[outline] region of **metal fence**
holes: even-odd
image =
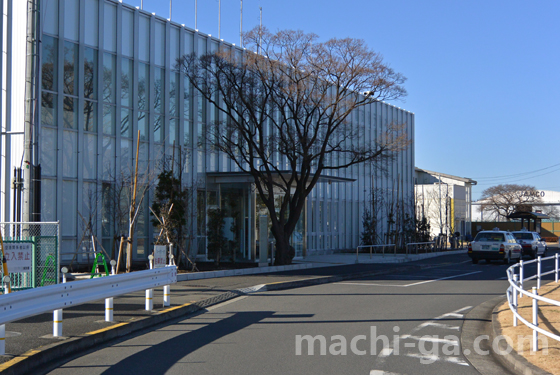
[[[60,251],[60,235],[58,222],[14,222],[10,223],[0,223],[0,228],[6,249],[17,247],[19,246],[28,249],[30,244],[31,249],[30,270],[27,272],[10,272],[10,264],[11,258],[7,260],[12,290],[18,290],[29,289],[49,285],[57,284],[59,279]],[[22,254],[15,251],[11,252],[13,258]],[[3,278],[3,268],[0,267],[0,274]],[[2,292],[4,293],[4,286],[2,286]],[[2,265],[2,259],[0,259],[0,265]]]

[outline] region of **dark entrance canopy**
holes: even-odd
[[[528,223],[528,230],[531,230],[540,233],[542,219],[549,219],[549,216],[545,214],[533,212],[517,211],[507,216],[508,219],[521,219],[521,228],[523,228],[526,219]],[[531,226],[531,221],[533,222],[533,226]]]

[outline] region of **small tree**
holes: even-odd
[[[209,258],[213,258],[217,266],[219,266],[224,249],[226,249],[228,245],[228,239],[224,236],[225,216],[225,212],[218,208],[216,209],[209,209],[208,212],[207,237],[208,241],[207,249]]]
[[[186,223],[185,213],[186,213],[185,207],[186,205],[187,192],[183,190],[179,179],[173,176],[173,172],[169,170],[163,170],[158,177],[158,182],[155,189],[154,198],[152,206],[152,210],[156,217],[152,218],[152,223],[154,227],[161,229],[161,223],[157,218],[163,217],[165,221],[166,230],[169,241],[177,246],[182,238],[183,227]]]
[[[366,208],[364,212],[362,217],[363,231],[361,234],[361,245],[375,245],[376,226],[377,224],[374,216],[370,210]]]
[[[482,202],[481,209],[485,212],[490,214],[496,221],[507,220],[508,216],[518,210],[525,211],[531,211],[534,204],[542,203],[541,195],[535,194],[536,190],[534,186],[527,185],[507,184],[501,184],[485,189],[482,193],[480,201]]]

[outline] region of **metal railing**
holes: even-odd
[[[396,254],[396,248],[395,244],[383,244],[379,245],[361,245],[357,247],[356,252],[356,263],[360,262],[359,261],[359,249],[362,248],[369,248],[370,252],[370,260],[372,257],[372,251],[374,252],[373,253],[377,254],[377,251],[373,251],[373,249],[382,248],[382,254],[384,257],[385,253],[385,248],[389,247],[393,247],[394,249],[394,254]]]
[[[507,275],[509,286],[506,293],[509,307],[513,314],[513,327],[518,325],[518,319],[533,330],[532,351],[538,351],[538,333],[541,333],[560,342],[560,336],[554,334],[550,332],[538,327],[538,301],[540,301],[560,307],[560,302],[538,295],[538,291],[541,285],[541,278],[546,275],[555,274],[555,282],[558,283],[559,277],[559,254],[557,253],[553,256],[542,258],[540,256],[536,259],[524,262],[523,260],[507,269]],[[518,301],[524,294],[532,299],[532,323],[525,319],[518,313]],[[537,263],[537,274],[524,278],[524,266],[532,263]],[[542,272],[541,263],[547,260],[554,260],[555,266],[553,270],[546,272]],[[537,286],[532,288],[531,292],[524,290],[523,286],[525,281],[537,279]],[[516,268],[520,270],[516,274]]]
[[[98,300],[105,299],[106,312],[105,321],[113,321],[113,297],[139,291],[146,290],[145,309],[149,311],[153,309],[153,289],[157,287],[164,287],[164,306],[170,306],[170,290],[169,285],[177,282],[177,266],[169,266],[163,268],[159,268],[117,275],[46,286],[41,288],[23,290],[15,293],[0,295],[0,342],[0,355],[5,355],[5,324],[34,315],[53,311],[53,337],[62,337],[62,309]],[[9,284],[10,279],[6,276],[4,282]]]

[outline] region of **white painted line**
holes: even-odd
[[[387,372],[380,370],[371,370],[370,373],[370,375],[402,375],[400,374],[391,372]]]
[[[433,282],[438,281],[461,277],[478,273],[480,273],[483,271],[476,271],[474,272],[473,272],[457,275],[440,278],[431,280],[427,280],[410,284],[402,285],[387,284],[371,283],[359,283],[343,282],[337,284],[350,285],[374,286],[399,287],[406,287],[419,285]]]
[[[465,366],[469,366],[469,364],[462,359],[458,357],[451,357],[432,355],[425,355],[413,353],[408,353],[410,354],[405,354],[406,356],[423,360],[430,363],[438,361],[440,361],[452,363]]]
[[[390,348],[385,348],[380,352],[379,357],[386,357],[390,356],[393,352],[393,348],[388,347]]]
[[[426,322],[419,325],[423,328],[429,326],[430,326],[438,328],[461,331],[459,326],[453,326],[445,324],[432,322]]]
[[[464,316],[463,314],[451,313],[447,313],[449,314],[445,314],[444,317],[450,317],[463,318]]]

